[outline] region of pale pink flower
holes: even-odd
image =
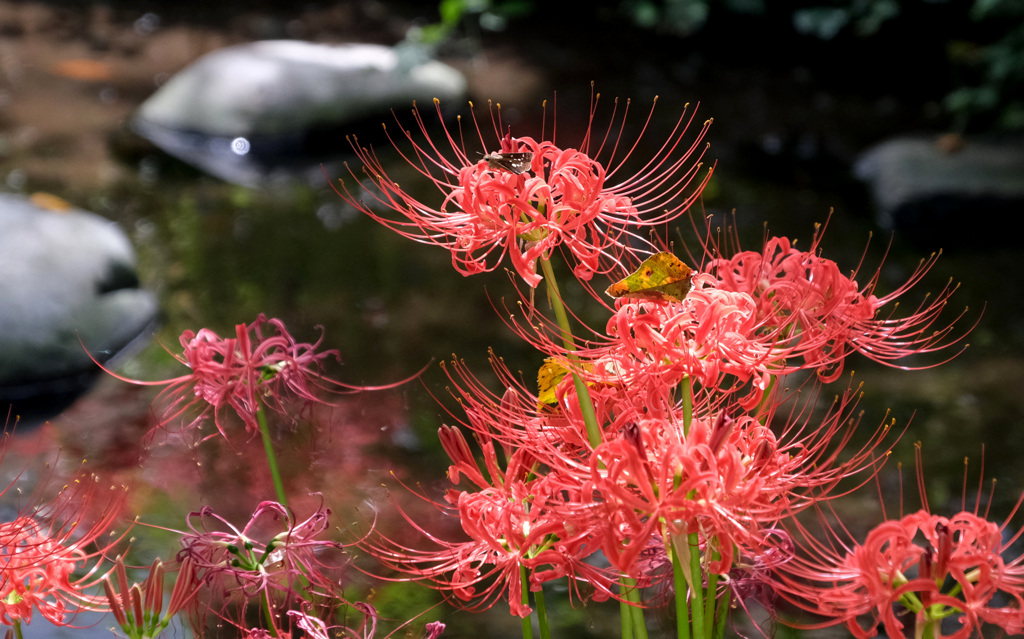
[[[330,510],[321,505],[306,521],[297,521],[290,509],[276,502],[266,501],[259,505],[244,528],[240,530],[207,508],[189,514],[188,526],[191,532],[182,535],[179,559],[191,561],[198,580],[222,594],[237,594],[247,599],[264,596],[283,599],[285,603],[314,594],[335,593],[340,584],[332,574],[339,566],[331,563],[342,547],[339,543],[321,538],[327,530]]]
[[[314,344],[296,342],[279,319],[269,319],[261,314],[252,324],[237,324],[234,337],[221,337],[211,330],[185,331],[180,337],[183,353],[174,357],[190,368],[192,373],[164,381],[146,382],[114,376],[129,383],[165,386],[158,400],[162,407],[161,424],[166,427],[180,419],[186,420],[186,429],[200,426],[206,417],[212,413],[217,431],[207,436],[204,440],[219,434],[229,440],[225,422],[225,412],[235,413],[251,436],[259,433],[258,414],[263,406],[283,415],[294,404],[325,403],[324,394],[361,389],[328,378],[323,373],[324,360],[339,358],[336,350],[318,351],[323,337]]]

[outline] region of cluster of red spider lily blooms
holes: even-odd
[[[892,423],[884,423],[854,448],[856,388],[841,392],[822,416],[812,392],[788,391],[783,379],[814,387],[836,379],[854,352],[884,363],[942,350],[960,341],[951,324],[938,324],[952,290],[943,291],[910,313],[896,314],[896,304],[932,264],[929,260],[903,286],[886,295],[874,295],[877,272],[863,285],[819,254],[819,232],[805,251],[783,238],[770,239],[760,250],[721,256],[710,243],[696,274],[681,264],[667,283],[653,260],[668,260],[653,234],[686,213],[711,173],[698,162],[706,123],[692,144],[682,143],[694,115],[681,116],[667,143],[631,177],[621,177],[640,144],[622,144],[621,133],[589,133],[576,148],[562,148],[552,139],[513,138],[494,111],[489,132],[472,122],[483,159],[465,149],[463,132],[445,132],[445,145],[431,141],[427,122],[414,112],[419,129],[394,139],[395,148],[439,193],[434,204],[418,201],[397,185],[371,151],[355,146],[366,169],[340,184],[346,201],[407,237],[450,249],[455,267],[466,275],[499,267],[506,253],[528,292],[516,291],[526,312],[509,318],[510,328],[538,350],[539,388],[528,387],[495,356],[491,359],[501,390],[486,387],[458,359],[445,368],[464,414],[439,429],[452,488],[432,504],[458,519],[465,536],[448,542],[401,512],[424,540],[413,546],[375,525],[348,542],[380,561],[382,579],[423,581],[467,609],[486,609],[503,599],[531,638],[535,619],[544,639],[549,636],[543,585],[563,580],[574,599],[618,600],[624,638],[645,639],[644,610],[668,594],[674,602],[678,637],[723,637],[731,608],[780,598],[815,615],[807,625],[845,624],[855,636],[966,637],[990,624],[1013,634],[1024,628],[1024,558],[1006,559],[1008,521],[997,525],[976,509],[941,518],[925,510],[883,523],[859,543],[836,527],[822,540],[795,517],[806,510],[832,514],[828,502],[872,480],[894,442]],[[355,389],[324,377],[322,363],[336,354],[295,340],[280,321],[261,317],[226,339],[207,329],[182,334],[183,361],[192,372],[162,383],[160,430],[185,434],[194,445],[216,445],[210,437],[264,439],[278,499],[261,503],[241,529],[207,507],[189,515],[175,562],[154,562],[143,582],[132,584],[120,558],[122,536],[108,536],[124,502],[121,490],[99,517],[68,509],[89,499],[61,497],[0,526],[0,619],[18,634],[35,609],[58,625],[70,623],[76,609],[109,609],[122,632],[133,639],[156,636],[181,612],[202,634],[209,614],[249,637],[373,637],[378,617],[371,604],[346,600],[340,572],[346,547],[330,537],[330,509],[321,502],[305,520],[295,516],[279,479],[265,413],[294,416],[311,402],[332,402],[330,393]],[[550,260],[562,253],[577,281],[610,315],[603,330],[582,326],[564,305]],[[609,303],[593,287],[600,276],[624,293]],[[165,576],[177,571],[170,601],[162,598]],[[548,302],[535,305],[532,291],[544,281]],[[445,627],[434,621],[423,632],[434,639]],[[75,490],[99,491],[96,481],[74,484]],[[102,583],[106,597],[86,592]]]
[[[691,143],[683,142],[695,116],[685,112],[654,158],[635,161],[640,142],[622,142],[628,102],[604,135],[593,130],[597,100],[593,99],[587,135],[574,149],[544,138],[514,137],[501,121],[500,105],[489,105],[489,124],[460,119],[458,131],[446,128],[438,105],[440,139],[416,109],[414,128],[389,137],[400,155],[438,192],[434,201],[421,201],[391,178],[375,151],[350,140],[363,168],[351,168],[337,190],[348,203],[409,239],[449,249],[455,269],[466,275],[496,269],[507,253],[516,279],[532,289],[545,282],[548,303],[533,306],[534,295],[519,291],[521,313],[510,313],[509,327],[539,351],[536,391],[492,356],[501,390],[487,388],[457,359],[446,369],[463,414],[439,430],[453,486],[435,507],[458,518],[468,539],[447,542],[423,528],[424,544],[412,547],[374,529],[359,544],[391,570],[390,578],[422,580],[468,609],[486,608],[503,599],[532,637],[531,615],[547,637],[544,583],[566,580],[573,596],[620,601],[623,637],[647,637],[642,611],[658,592],[674,592],[678,637],[722,637],[729,609],[768,592],[762,604],[780,597],[818,616],[813,625],[844,624],[857,636],[964,637],[991,623],[1013,633],[1021,628],[1022,559],[1003,561],[1002,527],[966,510],[948,520],[925,511],[880,525],[863,544],[816,541],[795,516],[872,481],[896,439],[889,422],[854,449],[856,388],[840,394],[823,417],[814,410],[816,392],[787,391],[784,378],[815,387],[838,379],[850,354],[909,369],[904,358],[941,351],[963,339],[939,318],[955,288],[948,287],[909,313],[897,313],[898,303],[934,263],[934,257],[923,263],[904,285],[885,295],[876,294],[877,270],[862,284],[820,254],[820,228],[805,251],[785,238],[771,238],[758,250],[725,255],[705,239],[696,275],[684,266],[669,280],[660,268],[667,245],[655,235],[686,212],[711,174],[700,162],[707,121]],[[550,260],[562,254],[577,281],[610,315],[604,330],[585,327],[565,308]],[[593,282],[600,274],[618,293],[608,303]],[[475,454],[466,437],[467,430],[480,448]],[[640,170],[625,176],[631,161]]]

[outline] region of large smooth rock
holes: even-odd
[[[869,184],[875,204],[879,226],[895,231],[931,250],[965,245],[992,246],[1000,241],[1019,242],[1012,233],[995,238],[991,229],[1017,221],[1024,210],[1024,139],[982,140],[949,136],[940,138],[896,138],[876,145],[861,155],[854,167],[855,175]]]
[[[134,251],[127,237],[113,222],[83,210],[72,208],[52,197],[31,199],[16,195],[0,193],[0,423],[6,420],[9,407],[25,421],[53,416],[91,386],[100,372],[92,358],[105,363],[134,343],[148,338],[159,311],[154,295],[140,288],[135,271]]]
[[[449,104],[466,98],[466,80],[458,70],[420,54],[411,47],[397,48],[365,44],[328,45],[298,41],[258,41],[211,52],[171,78],[141,106],[132,122],[133,128],[165,151],[218,177],[239,183],[257,185],[276,164],[293,163],[296,157],[326,151],[345,152],[344,125],[371,119],[390,118],[390,109],[409,109],[414,100],[433,108],[431,101],[435,97]]]

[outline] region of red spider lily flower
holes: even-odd
[[[857,424],[849,421],[853,393],[847,393],[818,426],[793,421],[778,434],[751,416],[740,415],[733,419],[720,412],[714,420],[695,417],[684,434],[682,416],[640,420],[596,448],[590,462],[590,481],[583,493],[602,503],[603,549],[614,567],[630,573],[652,536],[660,535],[668,542],[671,537],[697,533],[701,544],[720,556],[707,564],[710,571],[725,576],[732,568],[737,553],[756,557],[764,552],[773,527],[782,519],[819,501],[835,497],[829,493],[843,480],[858,475],[871,475],[877,470],[879,451],[888,429],[879,427],[872,439],[858,451],[844,450]]]
[[[349,169],[355,185],[340,181],[339,195],[357,209],[409,239],[450,249],[454,267],[465,276],[495,269],[507,253],[516,272],[533,288],[542,280],[534,269],[536,260],[558,246],[573,256],[575,276],[587,281],[595,272],[606,272],[610,267],[602,266],[601,257],[613,257],[630,245],[649,245],[640,230],[674,220],[690,206],[711,174],[699,177],[701,141],[711,121],[706,122],[691,145],[683,144],[684,134],[694,116],[684,110],[670,136],[655,156],[646,162],[639,172],[612,185],[608,184],[637,148],[639,139],[619,158],[622,130],[629,106],[624,109],[618,135],[607,146],[617,119],[614,111],[608,132],[602,136],[592,131],[599,95],[592,99],[588,131],[577,148],[562,148],[551,141],[512,136],[503,130],[499,109],[490,111],[495,139],[487,142],[474,113],[473,122],[481,152],[479,159],[466,149],[463,134],[443,130],[450,153],[436,146],[418,109],[412,111],[423,141],[404,129],[403,136],[412,148],[403,152],[401,139],[389,138],[401,155],[426,182],[440,191],[439,203],[422,202],[398,185],[372,150],[350,140],[370,185]],[[502,154],[520,154],[529,160],[529,170],[501,169],[487,153],[497,150]],[[644,129],[653,117],[653,106]],[[434,101],[440,118],[440,105]]]
[[[256,508],[251,519],[241,531],[206,507],[189,515],[188,526],[191,532],[183,535],[179,560],[193,563],[197,579],[227,595],[237,594],[246,599],[262,596],[269,600],[274,597],[283,599],[285,608],[295,598],[302,599],[314,594],[335,594],[340,584],[328,574],[339,566],[327,564],[326,553],[343,548],[339,543],[316,538],[327,530],[330,511],[322,505],[305,521],[297,522],[291,510],[277,502],[265,501]],[[283,530],[263,542],[255,540],[256,531],[274,523],[273,530],[282,527],[276,522],[283,522]],[[227,530],[211,530],[207,528],[208,521]]]
[[[602,390],[622,394],[616,389],[629,388],[628,398],[639,407],[675,406],[681,380],[688,379],[696,386],[718,395],[740,394],[739,404],[747,409],[760,402],[774,375],[778,373],[786,352],[774,346],[772,337],[758,334],[764,323],[757,317],[756,301],[747,294],[715,288],[709,275],[698,275],[688,296],[682,302],[623,300],[617,302],[615,312],[606,325],[607,336],[594,338],[576,355],[584,363],[575,369],[600,394]],[[546,336],[533,338],[535,343],[557,357],[556,333],[548,330]],[[567,391],[572,391],[569,379],[563,382]]]
[[[213,413],[217,432],[208,436],[204,440],[219,434],[229,439],[223,420],[223,412],[230,409],[240,418],[250,435],[259,433],[258,414],[264,405],[284,415],[289,402],[326,402],[319,393],[345,390],[370,390],[378,388],[349,386],[325,377],[322,373],[323,360],[339,357],[336,350],[317,351],[323,338],[312,344],[296,342],[279,319],[268,319],[261,314],[252,324],[237,324],[235,338],[222,338],[211,330],[185,331],[180,338],[184,352],[174,357],[193,370],[190,374],[159,382],[144,382],[113,375],[129,383],[166,386],[160,397],[165,406],[161,424],[167,425],[193,410],[199,411],[186,428],[199,425],[208,414]]]
[[[878,626],[882,626],[889,637],[911,637],[900,612],[908,613],[919,628],[929,624],[937,629],[946,617],[955,619],[957,627],[953,632],[941,635],[953,639],[965,639],[980,632],[985,624],[997,625],[1013,636],[1024,632],[1024,556],[1008,559],[1004,557],[1010,545],[1003,540],[1003,527],[971,512],[961,512],[949,518],[920,511],[897,520],[884,522],[870,531],[864,542],[849,549],[844,555],[829,557],[829,563],[818,566],[794,559],[785,573],[810,582],[803,586],[789,580],[783,591],[788,593],[787,598],[813,612],[843,624],[859,639],[877,636]]]
[[[778,593],[790,602],[826,620],[810,627],[843,624],[858,639],[874,638],[882,627],[888,637],[940,636],[955,639],[990,635],[983,629],[992,624],[1013,637],[1024,632],[1024,557],[1014,547],[1024,533],[1010,529],[1010,522],[1024,502],[1023,494],[1002,525],[989,521],[986,513],[965,509],[949,517],[932,514],[925,502],[923,510],[895,519],[889,519],[870,530],[862,543],[851,543],[840,539],[837,529],[829,528],[829,540],[818,540],[797,524],[803,538],[795,555],[775,569],[772,580]],[[918,465],[918,484],[924,486]]]
[[[574,351],[575,363],[566,357],[561,328],[545,317],[530,316],[528,322],[513,316],[508,322],[512,330],[541,352],[584,380],[589,388],[592,402],[612,401],[623,407],[630,403],[638,414],[649,415],[652,408],[665,412],[680,402],[681,381],[687,380],[695,399],[714,396],[719,404],[735,402],[747,410],[762,401],[774,378],[786,371],[787,350],[782,331],[767,329],[758,314],[757,301],[747,293],[721,289],[712,275],[699,274],[692,277],[692,287],[683,301],[618,299],[603,332],[591,329],[589,335],[577,340],[581,346]],[[572,411],[576,403],[573,377],[565,375],[556,392],[561,410]]]
[[[784,349],[787,358],[803,358],[802,365],[787,364],[786,368],[815,368],[823,381],[834,381],[842,373],[845,356],[858,351],[874,361],[886,364],[913,354],[931,353],[951,346],[963,338],[950,338],[954,323],[937,329],[933,327],[956,287],[948,287],[905,317],[896,317],[894,303],[919,281],[934,263],[936,255],[923,262],[903,285],[881,298],[873,293],[881,271],[877,271],[863,288],[851,276],[843,275],[836,263],[817,255],[822,233],[817,231],[809,251],[796,250],[787,238],[771,238],[762,251],[741,252],[731,258],[712,260],[706,268],[719,279],[719,288],[747,293],[757,300],[757,316],[762,325],[760,330],[773,336],[773,346]],[[887,316],[879,314],[886,305],[893,305],[893,312]],[[789,335],[787,339],[778,342],[777,335]]]
[[[164,566],[159,559],[155,560],[145,580],[141,583],[129,585],[122,557],[118,557],[115,563],[114,574],[117,581],[117,588],[113,585],[109,574],[104,578],[103,585],[110,609],[118,624],[129,639],[151,639],[166,629],[173,617],[192,603],[198,589],[196,585],[193,564],[187,559],[181,563],[170,599],[164,611]]]
[[[495,442],[506,450],[522,450],[550,468],[567,468],[574,465],[581,477],[587,471],[590,451],[585,427],[579,414],[567,415],[563,412],[539,411],[537,396],[526,389],[501,360],[492,353],[491,360],[493,370],[506,390],[500,394],[492,393],[459,359],[443,366],[451,383],[449,388],[465,414],[459,423],[487,442]],[[458,428],[444,427],[439,430],[442,445],[453,462],[448,472],[451,481],[457,484],[462,473],[481,488],[490,484],[484,475],[491,472],[490,467],[485,471],[481,470]],[[493,445],[489,443],[483,450],[488,464],[497,465]],[[598,413],[603,416],[606,412],[599,407]]]
[[[446,541],[428,532],[403,512],[406,521],[438,547],[432,550],[411,548],[374,530],[359,541],[358,545],[387,567],[407,576],[382,579],[423,581],[444,594],[453,596],[455,604],[469,610],[487,609],[504,596],[508,601],[511,614],[526,618],[532,610],[522,599],[524,573],[530,590],[538,590],[543,582],[569,576],[571,590],[579,595],[578,583],[590,583],[595,589],[594,599],[611,597],[615,576],[583,561],[599,549],[597,540],[592,537],[594,509],[584,512],[577,489],[554,475],[535,475],[538,467],[526,450],[510,453],[504,470],[498,463],[492,442],[483,437],[478,437],[485,452],[483,469],[469,470],[469,461],[460,454],[453,455],[453,483],[464,477],[477,484],[480,490],[472,491],[449,490],[444,503],[430,502],[441,511],[455,514],[469,539],[465,541]],[[464,449],[465,442],[455,429],[445,427],[441,433],[447,451]]]
[[[86,593],[102,581],[105,575],[98,575],[104,556],[124,538],[114,535],[112,529],[120,514],[125,492],[112,489],[98,517],[90,522],[87,512],[93,512],[93,501],[101,491],[93,478],[79,478],[52,501],[32,507],[33,515],[21,515],[10,521],[0,523],[0,622],[17,627],[22,623],[30,624],[33,610],[38,610],[41,615],[55,625],[69,625],[69,619],[81,610],[105,610],[103,598]]]

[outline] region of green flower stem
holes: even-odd
[[[693,392],[692,379],[689,374],[685,375],[680,383],[680,389],[684,420],[683,425],[684,435],[688,435],[691,427],[693,416]]]
[[[623,591],[623,597],[620,601],[620,633],[621,639],[634,639],[632,628],[632,616],[629,603],[625,599],[625,595]]]
[[[668,550],[672,560],[674,590],[675,594],[675,605],[677,624],[677,639],[690,639],[690,628],[689,609],[687,603],[688,594],[689,590],[678,554],[670,542]]]
[[[529,581],[525,566],[520,565],[521,597],[521,602],[524,607],[529,606]],[[532,626],[532,614],[522,618],[522,633],[523,639],[533,639]]]
[[[691,578],[693,585],[692,602],[691,606],[694,636],[700,639],[705,639],[711,637],[706,633],[704,607],[704,597],[709,594],[704,592],[701,565],[701,556],[699,550],[698,538],[696,533],[690,533],[688,537]]]
[[[631,596],[631,600],[634,604],[631,608],[633,618],[634,634],[637,639],[648,639],[648,635],[644,618],[643,610],[641,606],[641,599],[639,589],[633,588]]]
[[[620,587],[623,603],[620,607],[620,612],[622,617],[623,637],[627,637],[626,632],[627,622],[630,627],[628,636],[634,639],[647,639],[648,635],[643,615],[639,590],[634,579],[621,574],[620,579]]]
[[[20,620],[14,619],[12,628],[13,626],[14,635],[15,639],[23,639],[23,634]]]
[[[279,636],[276,629],[276,625],[274,621],[269,591],[264,590],[263,596],[264,594],[263,608],[267,623],[267,629],[270,635],[276,638]]]
[[[545,599],[543,589],[534,592],[534,597],[538,618],[540,635],[541,639],[551,639],[549,625],[547,616]]]
[[[718,607],[714,621],[714,629],[713,636],[717,639],[724,639],[725,624],[730,604],[730,592],[727,588],[723,593],[721,601],[718,602]]]
[[[709,571],[708,578],[708,584],[705,593],[705,603],[704,618],[708,626],[707,630],[708,632],[707,636],[709,639],[715,635],[717,617],[716,613],[717,593],[717,582],[720,576]],[[713,558],[717,560],[719,557],[716,551]]]
[[[588,387],[577,373],[579,360],[576,354],[576,348],[568,318],[554,274],[550,261],[543,258],[539,260],[549,292],[549,298],[562,334],[563,343],[567,352],[567,358],[573,366],[572,376],[579,401],[581,413],[583,417],[587,431],[590,445],[595,448],[601,443],[602,439]]]
[[[279,470],[270,435],[268,426],[262,404],[260,404],[256,413],[270,473],[273,481],[278,501],[282,506],[287,506],[287,498]]]

